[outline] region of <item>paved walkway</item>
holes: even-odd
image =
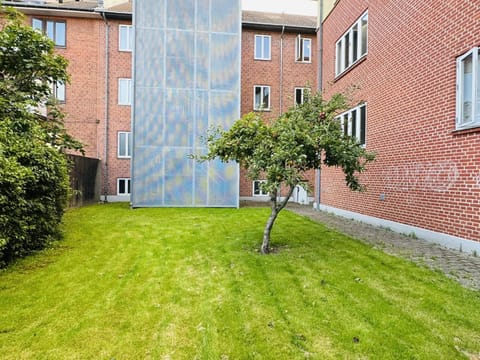
[[[433,269],[437,269],[442,271],[448,276],[456,280],[466,287],[480,291],[480,257],[454,250],[448,249],[436,244],[397,233],[387,229],[373,226],[357,221],[348,219],[325,212],[315,210],[310,206],[305,206],[294,204],[289,204],[286,209],[307,217],[315,221],[320,222],[330,228],[338,231],[370,244],[381,249],[389,254],[405,258],[419,264],[425,265]]]

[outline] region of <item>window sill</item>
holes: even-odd
[[[296,60],[295,63],[300,64],[312,64],[312,61],[304,61]]]
[[[254,58],[255,61],[271,61],[271,58],[267,58],[269,59],[265,58],[266,59],[262,58]]]
[[[453,136],[460,136],[469,134],[474,133],[480,132],[480,124],[477,124],[467,127],[456,129],[451,132]]]
[[[351,71],[362,63],[367,59],[367,54],[364,55],[364,56],[359,59],[349,67],[339,74],[334,78],[334,82],[338,81]]]
[[[117,156],[118,159],[123,159],[130,160],[131,158],[131,156]]]
[[[271,109],[253,109],[254,112],[271,112]]]

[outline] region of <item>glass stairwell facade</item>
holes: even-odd
[[[135,37],[133,71],[134,75],[133,87],[134,99],[133,106],[132,207],[237,207],[239,202],[239,168],[237,164],[216,161],[199,163],[189,158],[189,154],[203,154],[206,150],[201,138],[210,126],[230,127],[240,116],[241,0],[134,0],[134,21]]]

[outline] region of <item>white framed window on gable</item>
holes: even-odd
[[[66,47],[66,21],[60,21],[48,19],[32,18],[32,27],[37,30],[41,31],[43,33],[52,40],[54,41],[56,47]]]
[[[256,85],[254,87],[254,110],[263,111],[269,111],[270,109],[270,86]]]
[[[341,74],[346,70],[352,66],[366,55],[368,50],[368,10],[356,21],[350,29],[346,31],[336,43],[335,72],[336,77]]]
[[[131,184],[130,186],[131,181],[130,178],[118,178],[117,181],[117,195],[130,195],[131,191]]]
[[[118,80],[118,104],[121,105],[131,105],[132,103],[132,83],[131,79],[127,78],[121,78],[119,79]]]
[[[271,60],[271,36],[267,35],[255,35],[254,55],[254,59],[257,60]]]
[[[131,158],[132,143],[132,139],[131,132],[118,132],[118,150],[117,154],[118,158]]]
[[[119,25],[119,51],[122,51],[131,52],[133,48],[133,29],[132,25]]]
[[[366,142],[366,118],[367,120],[366,104],[362,104],[348,111],[343,113],[336,117],[340,121],[343,132],[345,136],[350,136],[355,138],[361,145],[365,146]]]
[[[253,196],[268,196],[268,193],[263,190],[262,188],[262,184],[266,182],[266,180],[254,180],[253,183]]]
[[[475,47],[458,58],[457,59],[456,109],[456,128],[458,130],[480,126],[480,47]]]
[[[307,38],[304,38],[299,34],[296,39],[296,61],[299,62],[305,62],[310,63],[311,61],[311,39]]]

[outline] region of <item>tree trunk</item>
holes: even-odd
[[[261,253],[265,255],[269,253],[270,251],[269,245],[270,241],[270,234],[273,227],[273,225],[278,215],[278,213],[276,205],[276,201],[275,200],[275,205],[272,205],[272,208],[271,213],[267,221],[264,231],[263,236],[263,240],[261,248]]]
[[[266,223],[263,235],[263,240],[261,248],[261,253],[265,255],[270,253],[270,249],[269,245],[270,241],[270,235],[275,221],[279,213],[286,205],[288,201],[294,190],[294,186],[291,186],[287,195],[286,198],[277,205],[277,190],[272,194],[270,198],[271,206],[271,213]]]

